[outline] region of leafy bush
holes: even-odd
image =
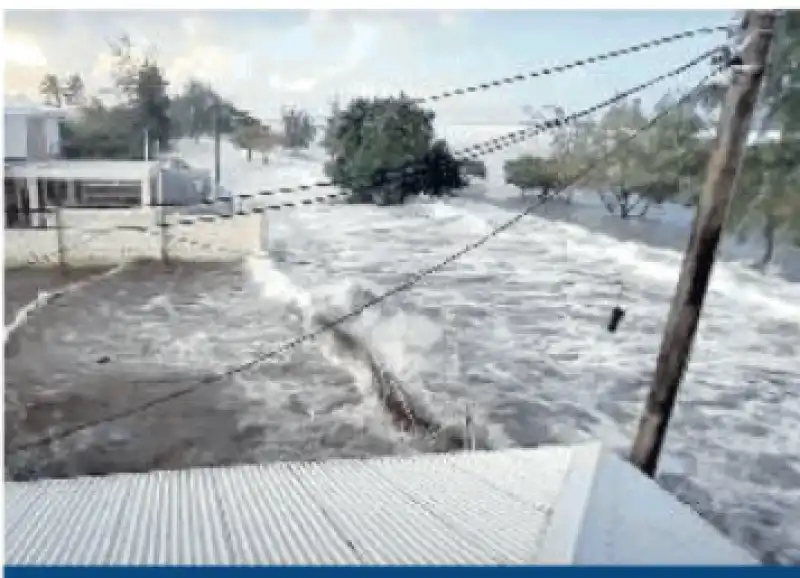
[[[433,113],[423,109],[402,93],[399,98],[356,99],[344,110],[334,114],[329,120],[323,143],[330,157],[325,169],[327,175],[336,183],[351,190],[353,194],[351,200],[355,202],[373,202],[377,204],[402,204],[407,197],[424,192],[434,196],[446,195],[466,184],[460,173],[460,163],[455,158],[444,141],[434,140]]]
[[[560,183],[558,167],[554,160],[528,155],[524,155],[519,158],[507,161],[504,165],[505,182],[517,187],[524,193],[529,190],[539,189],[541,196],[546,196],[550,191],[559,187]]]

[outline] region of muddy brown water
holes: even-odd
[[[17,480],[121,472],[133,472],[286,459],[322,459],[331,455],[359,457],[395,452],[391,422],[383,416],[362,417],[365,394],[355,387],[350,375],[327,364],[313,347],[303,348],[239,375],[217,380],[219,372],[295,335],[300,330],[281,308],[265,304],[241,267],[221,264],[169,266],[141,263],[74,293],[69,293],[34,312],[6,343],[6,477]],[[73,272],[67,277],[55,270],[6,270],[5,275],[5,321],[8,326],[17,310],[39,294],[98,273],[97,269]],[[103,418],[189,388],[194,391],[130,416],[104,423]],[[84,424],[95,424],[54,442],[37,443]]]

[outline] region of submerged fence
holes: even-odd
[[[34,228],[6,229],[4,233],[4,255],[6,268],[37,266],[86,267],[111,265],[130,260],[147,260],[209,262],[229,261],[261,252],[267,235],[266,216],[259,214],[233,215],[215,215],[206,220],[202,215],[189,219],[179,214],[165,214],[162,209],[145,207],[126,209],[59,208],[48,210],[45,216],[46,227]]]

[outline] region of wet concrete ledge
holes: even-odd
[[[217,218],[206,220],[174,214],[163,216],[157,208],[134,209],[61,209],[53,228],[37,229],[6,229],[5,234],[5,268],[34,267],[89,267],[118,264],[122,262],[140,260],[154,260],[221,263],[239,260],[243,257],[263,253],[262,240],[266,234],[266,217],[262,215],[237,215],[230,219]]]

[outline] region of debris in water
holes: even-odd
[[[615,333],[619,325],[625,314],[625,311],[619,306],[615,306],[612,310],[611,315],[607,329],[609,333]]]

